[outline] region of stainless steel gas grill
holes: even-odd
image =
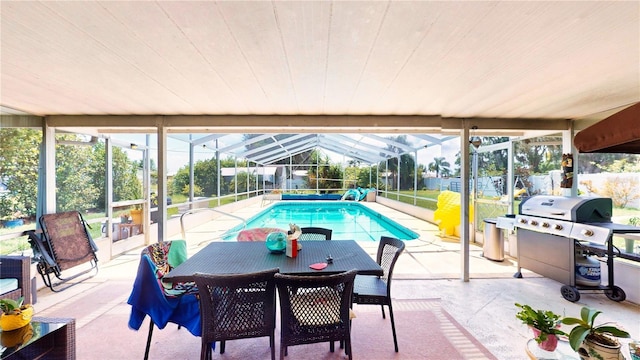
[[[590,290],[603,291],[608,298],[614,301],[622,301],[627,297],[622,289],[614,284],[614,257],[620,255],[619,250],[614,248],[611,237],[615,233],[640,233],[640,227],[611,223],[612,203],[611,198],[593,197],[569,197],[540,195],[531,197],[521,203],[513,225],[517,228],[518,270],[514,277],[522,277],[521,269],[525,268],[565,284],[561,289],[561,294],[566,300],[574,302],[579,300],[580,296],[579,290]],[[606,259],[608,274],[608,285],[600,285],[599,265],[590,266],[582,261],[591,259],[582,255],[596,255]],[[580,276],[579,282],[576,276]],[[579,268],[580,272],[576,275]]]

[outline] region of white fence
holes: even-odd
[[[628,208],[640,208],[640,173],[600,173],[598,174],[577,174],[578,188],[580,194],[591,196],[606,196],[604,190],[608,182],[612,184],[636,184],[632,186],[628,186],[632,198],[626,206]],[[530,176],[527,180],[531,185],[528,189],[529,195],[560,195],[564,193],[560,187],[562,172],[561,170],[555,170],[546,175],[538,175]],[[491,177],[487,176],[478,178],[478,193],[485,197],[500,197],[505,195],[506,189],[504,185],[505,177],[497,176]],[[441,190],[460,191],[460,178],[424,178],[424,184],[425,188],[431,190]],[[523,188],[524,184],[516,178],[516,188]]]

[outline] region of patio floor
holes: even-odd
[[[375,210],[420,234],[420,239],[407,241],[406,251],[401,255],[395,268],[392,294],[395,299],[440,299],[443,308],[494,355],[500,359],[524,359],[526,342],[531,336],[530,331],[515,319],[515,302],[526,303],[535,308],[546,309],[569,316],[578,316],[581,307],[586,305],[603,311],[598,320],[615,322],[627,329],[634,339],[640,339],[640,306],[627,301],[618,303],[609,300],[601,293],[583,293],[579,302],[573,303],[564,300],[559,291],[562,284],[525,270],[521,279],[512,278],[516,270],[516,260],[509,258],[500,263],[482,258],[482,248],[471,244],[470,257],[470,282],[461,281],[460,243],[440,238],[437,226],[375,203],[365,203]],[[56,294],[43,288],[38,293],[38,301],[35,305],[37,316],[76,318],[78,359],[97,359],[124,358],[114,350],[113,354],[106,353],[94,344],[108,342],[114,348],[127,347],[132,358],[142,358],[147,334],[147,321],[138,332],[127,328],[126,321],[130,308],[126,303],[135,276],[139,258],[139,249],[118,257],[107,263],[100,263],[100,273],[95,277]],[[187,233],[188,250],[190,256],[201,248],[203,228]],[[260,203],[237,211],[233,214],[246,219],[260,210]],[[362,243],[363,248],[375,258],[377,243]],[[223,221],[215,221],[205,226],[210,229],[230,227]],[[162,339],[161,332],[174,331],[168,328],[154,332],[154,338]],[[441,359],[448,359],[444,353]]]

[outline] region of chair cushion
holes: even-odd
[[[273,232],[282,232],[287,233],[287,231],[282,229],[276,228],[270,228],[264,227],[266,228],[258,228],[246,229],[239,232],[236,239],[238,241],[265,241],[268,235]]]
[[[5,279],[0,279],[0,294],[4,294],[14,290],[18,289],[18,279],[12,278],[3,278]]]
[[[357,295],[370,296],[383,297],[387,297],[387,285],[385,281],[376,276],[364,275],[356,275],[354,283],[354,288],[353,293]]]

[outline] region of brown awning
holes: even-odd
[[[640,154],[640,102],[632,105],[577,133],[574,139],[574,144],[580,153],[623,153]]]

